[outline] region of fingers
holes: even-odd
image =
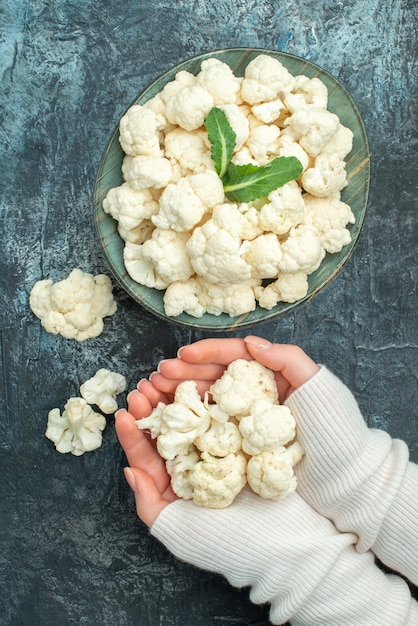
[[[233,361],[242,358],[249,360],[251,358],[245,344],[243,339],[239,338],[211,338],[209,339],[204,339],[183,347],[179,349],[178,356],[185,362],[197,364],[212,363],[224,365],[228,365]]]
[[[157,372],[151,375],[152,379],[152,383],[155,387],[163,392],[168,396],[173,395],[178,385],[186,380],[193,380],[188,378],[180,379],[170,379],[166,378],[162,375]],[[201,398],[213,383],[215,379],[210,380],[195,380],[198,391]]]
[[[187,380],[215,380],[219,378],[225,369],[225,365],[216,363],[199,364],[191,363],[183,360],[183,358],[177,358],[173,359],[168,359],[161,362],[158,367],[158,373],[168,379]]]
[[[170,502],[177,498],[172,494],[161,494],[154,481],[149,474],[135,467],[131,468],[127,467],[124,471],[126,480],[133,491],[135,496],[136,507],[137,513],[141,520],[150,528],[159,514]]]
[[[306,382],[319,370],[319,366],[299,347],[294,345],[280,344],[273,344],[264,339],[253,336],[247,336],[244,341],[247,347],[249,354],[260,363],[272,370],[280,373],[284,380],[288,382],[291,388],[296,389]]]
[[[166,471],[165,462],[158,453],[154,446],[142,431],[138,429],[135,423],[135,417],[122,408],[115,415],[116,431],[121,445],[126,455],[129,465],[134,468],[137,468],[149,474],[153,480],[160,494],[164,493],[170,485],[169,477]]]
[[[162,391],[156,388],[150,380],[141,380],[137,386],[138,391],[148,400],[149,404],[152,408],[156,407],[159,402],[163,402],[166,403],[171,402],[172,399],[167,397]],[[131,395],[130,393],[129,397],[129,401],[132,401]],[[149,414],[150,410],[145,414],[145,416]],[[143,398],[142,400],[144,403],[145,401]],[[135,393],[131,394],[135,395]]]

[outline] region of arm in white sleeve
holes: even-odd
[[[407,584],[399,577],[384,574],[376,565],[371,552],[358,554],[353,547],[356,537],[349,533],[339,533],[331,522],[318,514],[295,492],[280,502],[266,501],[245,488],[229,508],[217,510],[200,508],[189,501],[179,500],[165,507],[151,528],[151,533],[180,559],[203,569],[224,575],[231,585],[239,588],[250,587],[250,600],[258,604],[267,602],[271,604],[270,618],[273,624],[282,624],[289,620],[295,626],[412,626],[418,624],[418,605],[411,597]]]
[[[298,425],[298,437],[307,453],[295,469],[299,493],[315,510],[332,520],[340,531],[357,533],[358,537],[356,548],[360,553],[371,549],[385,564],[407,576],[414,584],[418,584],[418,466],[409,462],[408,448],[404,442],[391,438],[385,431],[368,428],[353,395],[346,386],[325,367],[321,367],[320,371],[288,397],[286,403],[294,414]]]

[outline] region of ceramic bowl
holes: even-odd
[[[184,313],[177,317],[168,318],[164,312],[163,299],[164,292],[140,285],[130,278],[124,266],[123,257],[124,242],[119,235],[116,221],[103,210],[102,202],[111,188],[122,184],[121,166],[124,155],[119,143],[118,125],[113,132],[105,149],[99,168],[94,191],[94,217],[97,234],[109,267],[117,281],[137,303],[157,316],[180,326],[207,331],[231,331],[264,323],[284,315],[310,300],[337,276],[354,249],[364,221],[369,193],[370,169],[368,140],[360,114],[352,98],[341,84],[330,74],[311,62],[290,54],[264,49],[234,48],[209,52],[189,59],[171,68],[141,92],[126,110],[135,103],[142,104],[161,91],[165,84],[174,79],[178,71],[186,70],[194,74],[199,72],[202,61],[208,58],[216,58],[228,64],[236,76],[243,76],[247,64],[259,54],[267,54],[277,59],[294,75],[303,74],[311,78],[318,77],[327,86],[329,94],[328,109],[338,115],[343,125],[348,127],[354,132],[353,149],[346,159],[348,184],[342,192],[341,200],[350,205],[356,219],[355,224],[347,226],[351,232],[351,242],[338,253],[327,255],[317,270],[308,277],[309,287],[306,296],[295,303],[280,302],[270,311],[257,306],[256,310],[234,318],[225,313],[218,316],[209,314],[196,318]]]

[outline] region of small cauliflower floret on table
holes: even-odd
[[[224,189],[221,181],[214,171],[209,170],[203,173],[193,174],[182,178],[176,183],[171,183],[164,189],[159,202],[159,212],[151,218],[154,224],[160,228],[166,229],[170,228],[177,231],[190,231],[200,222],[204,215],[224,200]]]
[[[285,124],[288,129],[289,133],[302,147],[306,151],[308,155],[314,157],[318,155],[332,139],[337,132],[340,126],[340,122],[337,115],[327,110],[319,108],[313,105],[308,105],[306,108],[300,109],[286,119]]]
[[[247,64],[242,82],[241,95],[244,101],[252,105],[268,101],[276,100],[278,97],[282,97],[293,89],[295,79],[285,67],[277,60],[267,55],[261,54]]]
[[[291,93],[286,94],[284,101],[287,108],[293,113],[301,109],[306,108],[307,105],[312,105],[318,108],[327,109],[328,103],[328,90],[325,84],[317,77],[310,78],[304,75],[299,75],[295,77],[295,83]]]
[[[162,132],[167,126],[167,121],[164,116],[153,111],[138,104],[135,104],[130,107],[120,121],[119,128],[119,140],[122,148],[125,153],[132,156],[142,155],[158,157],[163,155],[161,144],[163,135]]]
[[[280,302],[294,303],[305,297],[308,291],[308,281],[307,274],[303,272],[297,272],[287,273],[281,272],[276,280],[264,287],[263,286],[255,287],[254,291],[260,307],[270,310]]]
[[[271,451],[262,452],[251,457],[248,462],[247,469],[247,481],[252,490],[263,498],[267,499],[278,500],[282,499],[296,490],[297,484],[297,480],[293,468],[299,461],[304,454],[303,447],[297,442],[295,442],[287,448],[283,446]]]
[[[264,124],[256,127],[251,130],[249,137],[247,141],[247,145],[254,160],[260,165],[265,165],[277,155],[278,157],[280,129],[275,125],[264,125]]]
[[[342,190],[347,184],[347,180],[346,163],[336,153],[321,152],[314,160],[313,167],[310,167],[303,172],[301,176],[301,184],[305,191],[312,195],[319,197],[324,197],[336,194]]]
[[[124,376],[118,373],[109,370],[105,368],[100,368],[94,376],[83,383],[80,388],[81,396],[91,405],[97,405],[103,413],[110,414],[114,413],[118,407],[116,396],[124,391],[126,387],[126,380]]]
[[[189,478],[193,491],[193,502],[199,506],[211,508],[223,508],[228,507],[243,488],[247,482],[246,475],[246,459],[242,453],[230,454],[228,456],[219,458],[211,455],[207,452],[203,452],[200,460],[191,472]]]
[[[218,106],[231,103],[238,104],[242,103],[241,94],[241,85],[242,79],[234,75],[232,70],[229,65],[215,58],[210,58],[205,60],[201,64],[201,68],[196,77],[196,84],[206,90],[213,98],[213,106]]]
[[[208,169],[214,169],[214,165],[209,148],[206,143],[207,137],[205,131],[199,129],[192,132],[176,127],[166,134],[164,142],[164,147],[165,157],[170,159],[173,172],[178,166],[179,176],[186,176],[192,173],[202,172]]]
[[[119,222],[118,227],[120,226],[123,231],[133,230],[142,224],[142,222],[158,212],[159,206],[153,197],[149,189],[142,189],[140,190],[133,188],[129,183],[125,182],[121,185],[110,189],[103,201],[103,210]]]
[[[259,399],[266,399],[274,403],[278,403],[278,392],[275,377],[272,371],[255,361],[249,361],[242,359],[237,359],[230,364],[219,379],[212,384],[210,390],[213,400],[225,413],[238,419],[246,415],[250,414],[253,403]]]
[[[242,450],[248,454],[254,455],[267,451],[272,451],[280,446],[284,446],[293,440],[296,434],[296,422],[291,412],[288,407],[263,399],[258,399],[252,405],[250,414],[240,418],[238,429],[242,436]]]
[[[280,236],[286,234],[291,228],[296,226],[303,221],[305,210],[304,197],[301,189],[295,181],[290,181],[281,187],[271,192],[268,196],[268,202],[260,208],[259,217],[260,226],[266,231],[270,231]]]
[[[230,204],[223,204],[215,207],[211,218],[201,226],[195,228],[187,244],[187,251],[191,259],[191,263],[197,274],[201,275],[208,282],[212,282],[221,285],[236,284],[241,281],[248,280],[251,276],[251,268],[241,256],[244,252],[241,248],[242,242],[240,236],[240,213],[236,205]]]
[[[309,275],[318,268],[326,254],[316,228],[312,226],[301,224],[291,229],[287,238],[281,245],[283,255],[279,265],[280,270],[284,272],[303,272]]]
[[[270,278],[277,277],[279,270],[279,264],[282,257],[281,247],[277,235],[271,232],[268,232],[257,237],[249,243],[250,247],[249,251],[245,253],[244,258],[247,263],[252,266],[252,275],[257,278]]]
[[[79,456],[89,451],[99,448],[102,442],[102,432],[106,425],[106,420],[104,416],[95,412],[83,398],[74,398],[69,399],[65,405],[63,413],[56,407],[49,412],[47,428],[45,434],[47,438],[53,441],[58,452],[65,453],[71,452],[74,456]]]
[[[134,188],[140,190],[149,188],[160,189],[164,188],[170,181],[172,177],[172,170],[170,162],[167,158],[163,157],[140,156],[125,156],[122,165],[122,173],[124,180],[130,184]]]
[[[80,341],[99,336],[103,330],[103,318],[115,313],[117,306],[112,293],[113,287],[110,278],[103,274],[94,276],[79,269],[74,269],[65,280],[54,283],[49,279],[38,281],[32,288],[29,299],[29,304],[32,311],[40,320],[46,331],[55,334],[59,334],[68,339],[74,339]]]
[[[130,277],[136,282],[147,287],[161,290],[166,288],[169,283],[161,277],[158,274],[151,260],[145,258],[143,251],[143,244],[137,244],[130,241],[126,241],[123,251],[123,259],[126,270]]]
[[[233,317],[239,316],[254,310],[256,307],[256,302],[253,288],[261,283],[261,279],[252,278],[236,283],[219,284],[211,283],[200,276],[196,276],[197,290],[197,295],[199,303],[203,306],[206,312],[215,316],[225,313]]]
[[[355,223],[355,217],[349,205],[343,202],[336,197],[317,198],[309,194],[305,194],[306,215],[305,213],[304,223],[315,228],[320,238],[322,245],[327,252],[332,253],[338,252],[347,244],[351,241],[351,234],[346,225]]]
[[[151,238],[144,242],[142,248],[143,260],[151,262],[157,275],[165,282],[169,284],[175,281],[181,281],[186,280],[192,276],[194,272],[188,255],[186,251],[186,246],[190,233],[161,229],[157,227],[153,232]]]
[[[165,113],[169,122],[189,131],[193,131],[203,126],[205,118],[214,105],[214,100],[211,94],[205,89],[197,84],[191,84],[193,85],[184,87],[174,95],[167,99]]]

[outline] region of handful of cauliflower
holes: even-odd
[[[136,421],[138,428],[149,431],[152,438],[156,440],[158,452],[165,459],[173,490],[180,497],[193,500],[197,505],[212,508],[227,508],[247,483],[255,493],[266,499],[278,500],[293,492],[298,484],[292,467],[302,458],[304,451],[300,443],[296,441],[296,423],[289,409],[279,403],[277,388],[273,372],[255,361],[239,359],[230,364],[220,379],[214,383],[201,401],[195,381],[185,381],[179,384],[175,393],[174,402],[170,404],[159,403],[149,416]]]
[[[133,104],[120,121],[120,143],[125,154],[122,167],[123,184],[109,190],[102,208],[118,222],[118,231],[124,242],[124,263],[129,276],[139,284],[164,291],[164,306],[167,316],[175,317],[184,312],[197,318],[205,314],[239,316],[260,307],[271,309],[279,302],[296,302],[308,293],[308,276],[319,267],[326,254],[339,252],[352,239],[347,225],[356,222],[350,206],[341,201],[341,191],[347,184],[345,156],[352,150],[353,132],[341,124],[337,115],[329,111],[327,87],[321,80],[301,75],[293,76],[277,59],[261,53],[248,64],[243,77],[236,76],[228,65],[215,58],[204,59],[197,76],[183,70],[157,94],[143,105]],[[231,163],[264,166],[277,157],[296,157],[304,167],[300,178],[289,182],[262,198],[249,202],[231,202],[227,198],[211,157],[211,146],[204,124],[206,117],[214,106],[223,111],[237,138]]]

